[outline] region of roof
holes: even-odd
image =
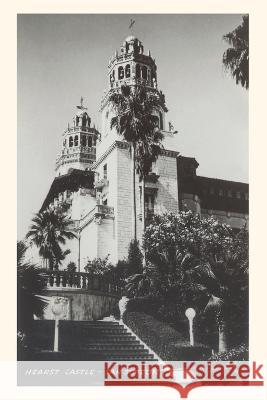
[[[177,159],[178,181],[178,187],[180,195],[184,193],[198,195],[200,199],[201,208],[206,209],[234,212],[248,214],[249,210],[249,204],[248,200],[249,186],[247,183],[233,181],[199,176],[196,175],[196,169],[198,165],[197,161],[193,158],[189,157],[180,157]]]
[[[63,192],[67,190],[74,192],[81,188],[94,189],[94,171],[87,171],[76,169],[70,169],[68,174],[62,175],[55,178],[45,199],[40,210],[43,211],[54,199],[58,194]]]

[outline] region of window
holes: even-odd
[[[131,76],[130,64],[127,64],[125,70],[125,77],[128,78]]]
[[[142,68],[142,78],[146,80],[147,78],[147,68],[148,67],[144,66]]]
[[[83,135],[81,137],[81,142],[82,146],[86,147],[86,137],[87,136]]]
[[[92,136],[89,136],[88,139],[88,147],[92,147]]]
[[[154,195],[150,193],[145,193],[145,219],[152,217],[154,213]]]
[[[121,65],[118,69],[118,79],[120,80],[124,78],[124,70],[122,66]]]
[[[223,196],[223,190],[221,189],[219,189],[219,196]]]
[[[78,136],[79,135],[75,135],[74,140],[74,146],[78,146],[79,141]]]
[[[137,64],[136,67],[136,78],[140,78],[141,74],[141,69],[139,64]]]
[[[159,127],[162,131],[163,127],[163,116],[161,112],[159,114]]]
[[[69,138],[69,147],[73,147],[73,138],[71,135]]]
[[[107,165],[106,163],[103,167],[103,178],[106,179],[107,179]]]
[[[83,127],[87,126],[87,117],[85,114],[82,118],[82,125]]]

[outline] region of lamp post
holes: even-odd
[[[56,297],[55,296],[51,309],[53,314],[55,318],[55,323],[54,342],[54,352],[58,352],[59,350],[59,321],[60,317],[62,318],[66,313],[66,304],[68,300],[64,298]]]
[[[193,320],[196,314],[195,310],[192,308],[188,308],[185,312],[185,314],[189,321],[189,327],[190,345],[193,346],[194,346],[194,342],[193,327]]]

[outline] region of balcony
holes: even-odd
[[[145,178],[145,182],[154,183],[156,183],[158,180],[160,176],[153,172],[150,172]]]
[[[105,178],[103,178],[101,179],[96,182],[95,183],[94,185],[97,190],[101,190],[105,187],[109,185],[109,181]]]
[[[102,277],[98,276],[93,276],[89,273],[83,272],[54,271],[53,271],[47,271],[47,290],[60,290],[64,291],[71,290],[76,290],[95,291],[104,293],[115,294],[113,295],[119,294],[119,290],[117,285],[113,282],[108,281]]]

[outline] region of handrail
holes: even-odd
[[[57,271],[48,271],[47,285],[47,289],[51,290],[56,289],[74,289],[93,290],[111,294],[119,294],[120,291],[118,285],[112,282],[110,282],[102,276],[93,276],[92,274],[85,272],[79,272]]]

